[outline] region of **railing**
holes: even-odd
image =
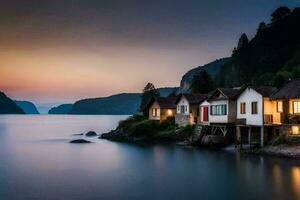
[[[273,115],[269,114],[265,114],[264,117],[264,124],[273,124]]]
[[[293,124],[300,124],[300,115],[296,114],[289,114],[284,116],[283,117],[284,123]]]
[[[241,125],[246,125],[246,119],[244,118],[240,119],[236,119],[236,124]]]

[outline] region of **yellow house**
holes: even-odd
[[[279,120],[282,125],[282,132],[289,135],[300,136],[300,79],[295,79],[290,81],[271,96],[272,100],[275,102],[276,106],[276,112],[280,115],[280,119]]]
[[[165,120],[169,117],[174,116],[174,115],[176,111],[176,106],[175,101],[176,103],[176,97],[172,97],[174,96],[170,97],[153,97],[148,103],[145,109],[148,109],[149,117],[150,120],[156,120],[161,121]]]

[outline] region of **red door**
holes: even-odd
[[[203,108],[203,121],[208,121],[208,107],[206,106],[204,107]]]

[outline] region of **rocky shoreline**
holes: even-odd
[[[143,136],[135,137],[125,132],[121,129],[117,129],[111,131],[107,133],[103,133],[99,138],[100,139],[106,139],[112,141],[120,142],[139,143],[147,143],[151,144],[166,143],[173,143],[184,142],[188,139],[180,133],[180,131],[175,130],[171,132],[168,132],[164,134],[160,134],[147,137],[148,136]]]
[[[265,155],[281,157],[299,159],[300,157],[300,146],[298,145],[294,145],[280,144],[282,145],[271,146],[267,146],[263,148],[257,149],[250,149],[242,150],[241,152],[249,154]]]

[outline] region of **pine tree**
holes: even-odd
[[[160,94],[155,87],[153,83],[147,83],[143,90],[141,91],[143,92],[141,96],[141,98],[140,111],[143,112],[143,115],[146,116],[148,115],[148,111],[145,107],[152,97],[159,97],[160,95]]]
[[[211,77],[206,70],[201,70],[198,74],[194,75],[191,86],[190,88],[193,93],[204,93],[202,94],[208,93],[214,89],[215,89],[215,85]]]

